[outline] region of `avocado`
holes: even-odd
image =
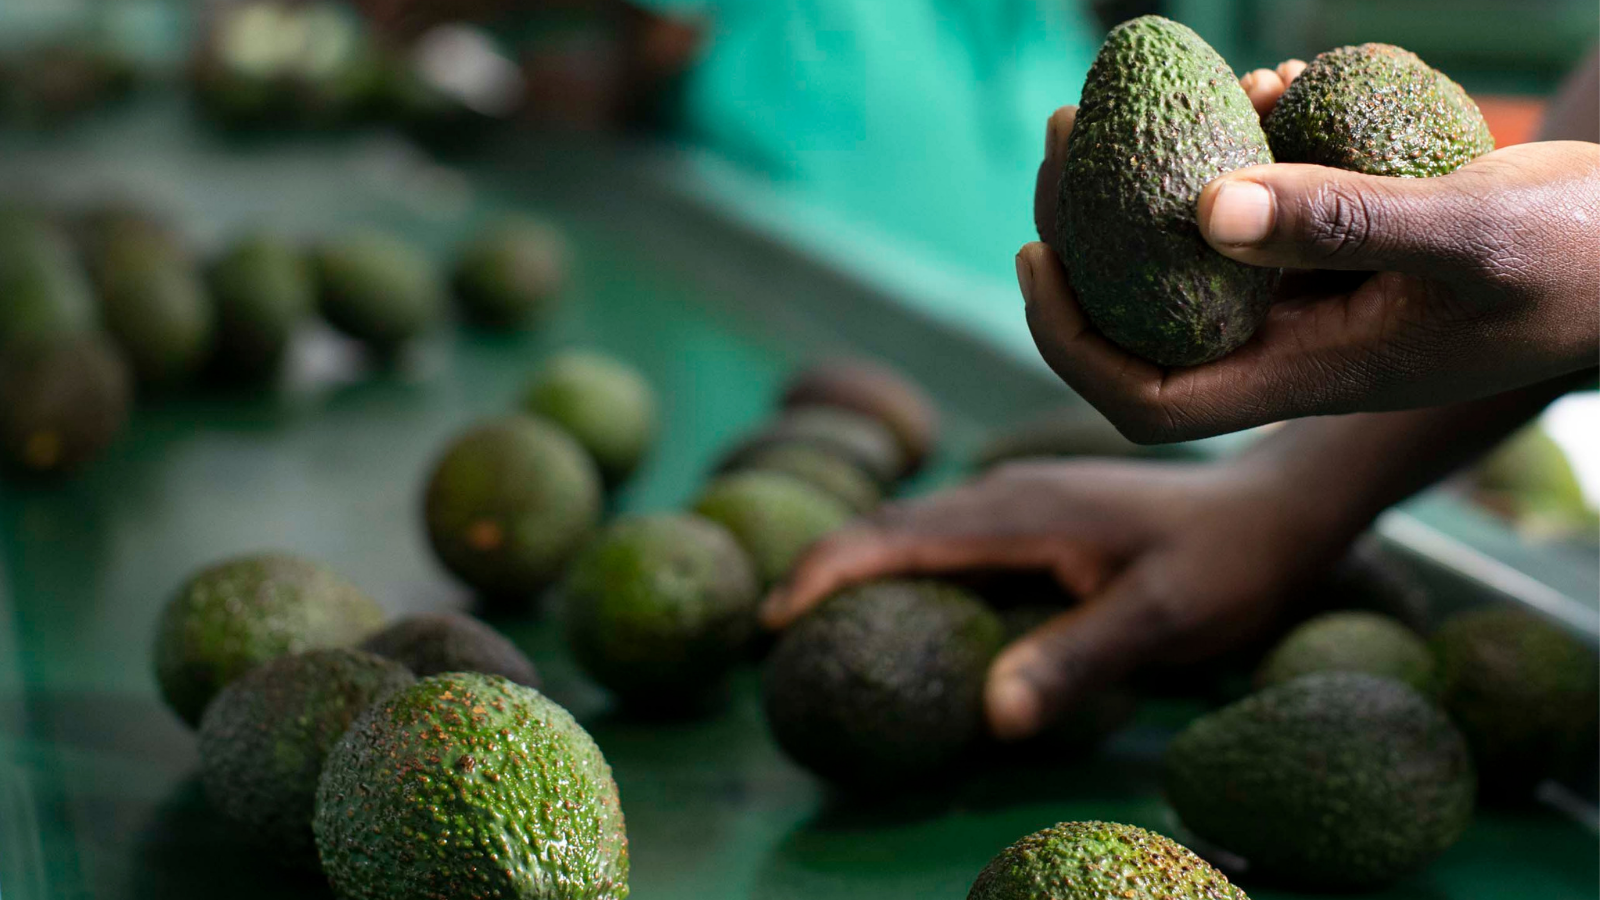
[[[8,210],[0,220],[0,298],[0,345],[18,340],[82,333],[98,326],[97,302],[87,271],[66,232],[42,217]]]
[[[518,647],[488,624],[469,615],[447,612],[419,614],[401,619],[370,637],[361,647],[366,650],[402,664],[417,676],[424,677],[451,672],[475,672],[502,676],[527,687],[540,688],[540,679],[534,665]]]
[[[435,467],[425,490],[425,519],[432,548],[446,568],[488,600],[526,604],[555,579],[595,533],[601,515],[602,487],[596,466],[578,443],[563,430],[544,420],[515,414],[485,422],[453,440]]]
[[[1134,826],[1094,821],[1062,823],[1025,837],[999,853],[980,874],[967,900],[1213,900],[1248,900],[1246,894],[1204,860],[1173,840]]]
[[[118,349],[99,332],[13,340],[0,348],[0,460],[21,471],[43,475],[72,473],[96,457],[126,425],[132,400],[132,377]]]
[[[796,623],[782,636],[767,662],[763,680],[763,699],[767,720],[780,747],[797,762],[828,780],[866,789],[899,786],[942,770],[973,746],[984,731],[984,686],[989,666],[1002,644],[1002,624],[974,595],[948,585],[924,581],[879,581],[858,586],[831,597]]]
[[[864,514],[878,507],[883,499],[883,490],[878,482],[850,461],[832,452],[813,445],[798,443],[779,443],[755,448],[737,459],[736,471],[764,471],[788,475],[810,484],[844,503],[853,513]]]
[[[1324,614],[1301,624],[1282,639],[1267,656],[1257,671],[1255,681],[1260,688],[1281,684],[1314,672],[1362,672],[1401,681],[1426,696],[1432,696],[1437,689],[1434,658],[1422,639],[1399,621],[1384,615],[1361,611],[1345,611]]]
[[[638,370],[619,360],[596,352],[568,351],[550,358],[532,379],[523,396],[522,409],[563,427],[594,458],[608,486],[620,485],[632,475],[650,451],[658,431],[658,402],[653,388]]]
[[[356,644],[383,625],[384,613],[373,599],[332,571],[317,563],[287,554],[267,553],[235,558],[210,566],[191,577],[168,603],[158,625],[154,650],[156,674],[166,702],[187,724],[197,725],[207,704],[222,688],[254,667],[287,654]]]
[[[846,524],[852,517],[848,508],[840,501],[805,482],[791,476],[773,472],[749,471],[720,476],[709,485],[695,504],[693,511],[727,528],[755,562],[763,587],[770,587],[784,578],[806,549],[825,534]]]
[[[337,329],[364,343],[381,356],[390,355],[425,332],[441,317],[444,307],[443,292],[437,272],[424,251],[397,237],[375,231],[362,231],[324,243],[313,254],[321,313]]]
[[[1500,802],[1524,798],[1543,778],[1573,776],[1594,765],[1600,704],[1600,668],[1594,651],[1563,630],[1515,607],[1491,607],[1460,614],[1444,622],[1431,639],[1442,686],[1440,700],[1466,736],[1477,761],[1485,796]]]
[[[983,444],[974,458],[973,469],[986,471],[1010,462],[1071,457],[1097,457],[1180,458],[1194,455],[1181,444],[1141,445],[1125,438],[1109,420],[1092,410],[1072,408],[1057,410],[996,433]]]
[[[1472,496],[1479,504],[1512,521],[1519,532],[1533,538],[1586,534],[1592,539],[1596,530],[1597,512],[1589,502],[1565,452],[1542,427],[1535,424],[1525,428],[1501,444],[1479,464],[1472,478]]]
[[[1433,601],[1430,590],[1407,561],[1370,534],[1356,540],[1341,559],[1309,586],[1301,609],[1311,613],[1338,610],[1360,610],[1377,613],[1396,619],[1415,632],[1425,633],[1432,621]]]
[[[473,673],[451,673],[427,678],[369,707],[330,752],[318,790],[314,828],[323,867],[337,895],[344,900],[429,900],[495,897],[504,900],[622,900],[628,896],[629,852],[619,794],[610,768],[595,743],[567,711],[534,690],[500,677]]]
[[[101,296],[101,314],[106,327],[122,346],[140,383],[147,386],[165,387],[188,381],[211,356],[215,327],[215,311],[198,268],[183,245],[158,230],[132,222],[107,225],[96,268]]]
[[[1462,836],[1472,817],[1477,780],[1467,742],[1443,712],[1404,683],[1363,673],[1331,672],[1308,675],[1263,691],[1196,720],[1170,743],[1165,759],[1166,795],[1185,825],[1201,837],[1248,860],[1251,870],[1317,892],[1375,890],[1422,868]]]
[[[687,709],[721,685],[732,666],[744,660],[756,629],[756,609],[761,589],[753,563],[726,528],[696,515],[629,516],[613,524],[575,560],[564,592],[568,640],[584,670],[625,702],[640,708]]]
[[[892,431],[879,420],[851,410],[830,406],[804,406],[791,408],[740,444],[721,461],[720,469],[737,469],[747,456],[774,445],[803,444],[818,447],[850,461],[884,487],[892,484],[908,468],[907,459]]]
[[[318,781],[326,755],[360,712],[390,692],[409,686],[416,680],[401,664],[352,649],[328,649],[280,657],[252,670],[226,686],[207,707],[198,730],[202,780],[211,804],[256,844],[287,866],[316,871],[318,862],[311,825]]]
[[[926,392],[901,373],[881,363],[863,359],[841,358],[818,363],[800,372],[790,380],[782,395],[782,406],[787,409],[821,406],[846,409],[877,419],[891,431],[900,447],[903,467],[894,477],[902,478],[913,474],[923,466],[937,443],[940,429],[938,409]]]
[[[511,329],[545,321],[558,305],[567,282],[570,250],[563,235],[552,226],[536,220],[519,218],[496,222],[472,239],[459,253],[451,283],[462,308],[473,321],[490,328]]]
[[[268,379],[279,370],[294,332],[315,308],[315,286],[306,260],[290,242],[264,232],[240,237],[213,262],[208,273],[208,284],[216,308],[217,328],[215,358],[219,366],[233,376],[248,380]]]
[[[1403,48],[1378,43],[1340,47],[1317,55],[1288,86],[1264,124],[1271,151],[1279,162],[1316,164],[1381,176],[1428,177],[1443,175],[1494,149],[1494,140],[1478,107],[1460,86]]]
[[[1245,265],[1220,255],[1203,240],[1196,221],[1196,205],[1204,185],[1228,171],[1273,162],[1258,116],[1234,74],[1218,54],[1188,27],[1158,16],[1142,16],[1111,30],[1087,75],[1075,124],[1068,138],[1061,181],[1055,244],[1083,309],[1097,329],[1116,344],[1161,366],[1192,366],[1218,359],[1248,340],[1265,316],[1280,277],[1278,270]]]

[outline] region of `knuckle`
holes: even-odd
[[[1313,249],[1324,258],[1336,259],[1354,256],[1371,248],[1384,215],[1382,198],[1374,191],[1356,189],[1342,182],[1332,182],[1321,187],[1304,213],[1304,235]]]

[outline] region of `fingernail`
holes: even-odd
[[[1226,182],[1219,188],[1213,202],[1207,229],[1213,242],[1230,245],[1251,245],[1263,241],[1272,229],[1273,207],[1272,194],[1263,186],[1252,181],[1235,180]]]
[[[1018,282],[1025,304],[1031,303],[1031,297],[1033,286],[1033,274],[1031,265],[1023,253],[1018,253],[1015,258]]]
[[[1024,679],[1014,676],[1001,679],[990,687],[988,702],[991,712],[991,725],[996,737],[1002,740],[1018,740],[1028,737],[1033,733],[1040,716],[1040,705],[1037,693]]]

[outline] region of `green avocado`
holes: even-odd
[[[540,688],[540,679],[534,665],[516,645],[485,622],[465,614],[446,612],[413,615],[399,620],[371,637],[362,645],[363,649],[398,662],[420,678],[451,672],[473,672],[502,676],[527,687]]]
[[[1170,744],[1164,761],[1167,797],[1183,822],[1202,838],[1247,859],[1252,869],[1304,889],[1339,892],[1376,889],[1417,871],[1457,841],[1472,820],[1477,781],[1468,744],[1443,711],[1403,683],[1359,672],[1316,673],[1270,688],[1196,720]]]
[[[318,791],[314,827],[323,868],[341,900],[464,900],[493,897],[502,900],[622,900],[628,896],[629,854],[622,807],[611,769],[590,736],[565,710],[536,691],[495,676],[457,672],[425,679],[368,708],[330,752]]]
[[[279,370],[293,333],[315,308],[315,287],[307,261],[290,242],[268,234],[261,233],[242,237],[225,250],[210,266],[208,282],[217,313],[216,362],[231,375],[250,380],[268,379]]]
[[[693,511],[727,528],[755,562],[763,585],[770,588],[786,576],[805,550],[823,536],[847,523],[853,516],[843,502],[803,481],[789,475],[764,471],[747,471],[720,476],[711,483],[697,501]]]
[[[1197,900],[1248,900],[1246,894],[1204,860],[1173,840],[1134,826],[1094,821],[1063,823],[1027,836],[999,853],[986,867],[972,887],[967,900]]]
[[[183,246],[158,229],[135,223],[107,225],[96,266],[101,296],[101,314],[106,327],[123,348],[141,384],[164,388],[190,380],[211,357],[215,328],[215,311],[199,269]]]
[[[1133,353],[1164,366],[1191,366],[1217,359],[1247,341],[1264,318],[1278,283],[1278,270],[1244,265],[1220,255],[1203,240],[1196,223],[1196,205],[1203,186],[1227,171],[1274,162],[1256,112],[1231,70],[1217,53],[1188,27],[1158,16],[1142,16],[1112,29],[1086,77],[1076,121],[1068,139],[1061,181],[1055,249],[1061,256],[1085,313],[1107,338]]]
[[[1463,88],[1407,50],[1387,44],[1371,43],[1334,49],[1317,55],[1286,89],[1263,126],[1277,161],[1316,164],[1375,175],[1405,177],[1432,177],[1446,174],[1494,149],[1494,140],[1480,111]]]
[[[1533,538],[1585,535],[1592,540],[1597,529],[1597,511],[1589,501],[1566,453],[1543,428],[1536,424],[1525,428],[1505,441],[1479,464],[1473,476],[1473,498],[1481,505],[1511,520],[1519,532]]]
[[[460,252],[451,283],[462,308],[472,320],[489,328],[510,329],[544,321],[557,307],[566,284],[570,250],[563,235],[553,227],[539,221],[519,218],[496,223],[472,239]]]
[[[440,319],[444,310],[444,292],[435,268],[425,252],[398,237],[375,231],[363,231],[324,243],[313,255],[321,312],[329,322],[344,333],[367,344],[377,354],[388,356],[425,332]]]
[[[425,518],[431,545],[444,566],[488,600],[527,604],[559,577],[566,566],[594,534],[601,516],[602,485],[593,461],[569,434],[545,420],[514,414],[478,425],[453,441],[435,467],[425,491]]]
[[[1361,611],[1347,611],[1323,614],[1302,624],[1289,633],[1268,655],[1256,673],[1256,686],[1263,688],[1291,681],[1301,676],[1319,672],[1362,672],[1401,681],[1426,696],[1434,695],[1437,687],[1434,659],[1425,642],[1401,622],[1385,615]]]
[[[1511,607],[1492,607],[1460,614],[1443,623],[1430,642],[1439,665],[1442,703],[1466,736],[1478,764],[1485,796],[1500,801],[1524,799],[1543,778],[1577,775],[1594,764],[1600,703],[1600,665],[1593,650],[1560,628],[1525,611]]]
[[[894,476],[905,477],[920,469],[934,450],[939,438],[940,419],[937,407],[924,390],[900,372],[882,363],[870,360],[843,358],[821,362],[796,374],[784,389],[782,403],[786,410],[818,406],[847,409],[877,419],[891,431],[899,445],[904,468]]]
[[[318,781],[326,754],[361,712],[388,693],[408,686],[416,680],[401,664],[352,649],[327,649],[282,657],[257,667],[226,686],[207,707],[198,732],[202,780],[212,805],[264,850],[285,865],[316,871],[318,860],[311,825]]]
[[[132,401],[132,377],[118,349],[101,334],[90,332],[15,340],[0,348],[0,460],[17,470],[40,475],[65,474],[77,470],[97,456],[125,426]]]
[[[850,461],[884,487],[892,484],[908,467],[908,460],[893,432],[877,418],[838,406],[801,406],[791,408],[740,444],[722,460],[721,469],[737,469],[748,455],[775,445],[804,444],[825,450]]]
[[[788,475],[810,484],[844,503],[854,514],[864,514],[878,507],[883,500],[884,492],[879,483],[854,463],[835,453],[814,445],[799,443],[779,443],[755,448],[737,458],[734,471],[764,471]]]
[[[974,745],[984,731],[983,694],[988,667],[1002,645],[1002,623],[980,600],[960,589],[933,581],[880,581],[849,589],[823,602],[784,633],[767,662],[762,686],[766,718],[780,747],[797,762],[826,779],[868,789],[902,785],[944,769]]]
[[[625,482],[638,468],[654,444],[659,427],[658,401],[651,385],[635,368],[615,358],[593,352],[570,351],[551,357],[536,374],[523,395],[522,409],[560,425],[592,455],[608,485],[615,486]]]
[[[209,567],[192,576],[168,603],[160,619],[154,647],[155,668],[161,690],[169,706],[188,724],[197,725],[208,703],[222,688],[254,667],[287,654],[356,644],[383,625],[384,613],[373,599],[323,565],[290,555],[269,553],[235,558]]]
[[[0,345],[19,340],[82,333],[99,325],[95,294],[85,266],[65,231],[41,217],[7,210],[0,219],[0,298]]]
[[[726,528],[694,515],[655,515],[624,518],[610,526],[574,563],[564,592],[569,642],[586,673],[635,707],[689,708],[720,686],[733,666],[747,658],[750,641],[756,635],[756,608],[761,589],[753,563]]]

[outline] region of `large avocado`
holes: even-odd
[[[596,352],[568,351],[550,358],[532,379],[523,396],[522,408],[556,423],[576,439],[595,460],[607,484],[615,487],[628,479],[643,461],[654,443],[659,425],[658,403],[654,389],[636,368],[620,360]]]
[[[1224,875],[1188,849],[1166,837],[1133,826],[1102,822],[1069,822],[1048,828],[1023,838],[994,857],[972,886],[967,900],[1187,900],[1248,900],[1243,891],[1232,885]]]
[[[750,555],[765,586],[773,585],[785,578],[806,549],[823,536],[851,520],[850,510],[840,501],[810,484],[788,475],[765,471],[747,471],[721,476],[709,485],[694,506],[694,512],[726,527]]]
[[[1140,356],[1165,366],[1190,366],[1214,360],[1246,342],[1263,319],[1277,285],[1278,270],[1244,265],[1219,254],[1203,240],[1196,222],[1196,203],[1205,184],[1228,171],[1273,162],[1257,113],[1222,57],[1188,27],[1158,16],[1142,16],[1112,29],[1086,77],[1076,121],[1068,140],[1061,180],[1055,249],[1061,256],[1081,305],[1095,326],[1113,342]]]
[[[0,461],[21,471],[41,475],[67,474],[95,458],[125,426],[132,401],[132,377],[118,349],[101,334],[91,332],[48,337],[20,338],[0,347]]]
[[[300,252],[289,242],[269,234],[261,233],[242,237],[225,250],[210,266],[208,281],[217,312],[216,362],[224,371],[244,379],[265,379],[277,373],[294,331],[315,308],[315,288],[308,264]]]

